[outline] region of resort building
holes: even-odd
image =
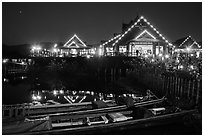
[[[201,45],[196,42],[191,36],[188,36],[177,40],[173,43],[174,47],[173,52],[175,53],[173,54],[188,56],[194,56],[198,57],[201,56],[202,50]]]
[[[108,41],[102,44],[104,48],[105,55],[110,56],[118,55],[133,56],[153,56],[169,54],[170,53],[172,48],[172,44],[149,22],[142,16],[141,16],[132,21],[128,24],[123,24],[122,31],[122,33],[117,35]]]

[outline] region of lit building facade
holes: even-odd
[[[31,56],[34,57],[75,57],[79,56],[84,57],[93,57],[95,54],[97,49],[96,46],[91,45],[87,45],[75,34],[64,44],[54,44],[48,48],[44,48],[39,45],[34,45],[31,50]]]
[[[122,33],[116,36],[105,43],[103,43],[105,55],[109,55],[112,56],[116,55],[135,56],[153,56],[169,54],[170,53],[172,48],[172,44],[152,25],[142,16],[141,17],[137,17],[134,21],[132,21],[128,24],[123,24],[122,31]]]
[[[181,55],[192,56],[200,57],[202,52],[202,50],[201,45],[196,42],[191,36],[188,36],[177,40],[173,43],[174,45],[173,53],[177,55]]]

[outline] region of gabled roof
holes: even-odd
[[[85,44],[75,33],[74,36],[69,39],[63,46],[63,48],[87,48],[86,44]]]
[[[177,40],[174,42],[175,48],[180,49],[184,49],[188,48],[195,49],[199,49],[202,47],[190,36],[188,36]]]
[[[155,41],[153,40],[158,41],[160,41],[166,43],[170,46],[172,46],[172,45],[161,33],[142,16],[138,19],[138,20],[134,22],[134,24],[129,27],[112,45],[115,46],[116,44],[119,45],[124,45],[128,43],[128,42],[132,40],[136,40],[137,41],[140,37],[140,35],[146,34],[150,36],[149,39]]]
[[[100,45],[101,46],[112,46],[112,44],[122,35],[120,34],[117,35],[109,40]]]

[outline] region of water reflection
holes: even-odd
[[[126,97],[128,96],[133,98],[134,99],[139,99],[143,97],[142,95],[134,94],[122,94],[104,93],[92,91],[88,91],[80,90],[79,91],[73,90],[61,90],[63,89],[57,90],[56,89],[51,91],[46,90],[38,91],[32,91],[31,93],[31,97],[33,102],[37,102],[36,101],[41,103],[44,104],[52,102],[52,104],[63,104],[67,103],[69,104],[86,102],[90,102],[100,100],[106,101],[109,100],[115,100],[116,97],[122,97],[120,96]]]

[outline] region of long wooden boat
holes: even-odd
[[[116,131],[131,129],[135,129],[144,127],[148,127],[152,126],[168,124],[177,122],[181,121],[184,116],[197,112],[196,108],[191,110],[180,110],[182,111],[167,114],[157,115],[145,118],[143,118],[135,119],[130,117],[126,117],[126,119],[121,119],[117,121],[117,119],[115,122],[111,121],[107,123],[98,121],[92,124],[84,124],[84,122],[80,123],[79,121],[77,124],[75,120],[75,125],[65,125],[65,126],[62,124],[60,129],[54,128],[50,130],[44,131],[36,131],[32,132],[20,133],[21,134],[32,134],[36,135],[38,134],[42,135],[55,134],[59,135],[62,134],[111,134],[111,132]],[[131,113],[131,111],[125,111],[119,113],[122,114],[127,115]],[[98,113],[97,115],[93,116],[88,116],[91,117],[99,117]]]
[[[92,103],[93,102],[88,102],[69,104],[59,104],[51,105],[33,106],[16,105],[14,106],[3,106],[3,110],[2,108],[3,114],[3,118],[4,116],[7,117],[12,116],[19,113],[24,113],[21,115],[25,116],[29,116],[48,115],[55,115],[56,113],[62,115],[60,114],[75,113],[85,113],[83,112],[90,113],[107,112],[111,111],[122,110],[127,109],[127,105],[119,105],[114,101],[116,100],[107,100],[103,102],[105,102],[106,105],[107,106],[100,109],[93,108]],[[152,96],[152,98],[148,100],[143,100],[135,101],[134,106],[143,106],[155,104],[163,102],[165,99],[165,97],[163,97],[159,99],[155,96]],[[6,116],[4,115],[6,111],[7,111],[15,114],[9,114],[9,116]]]
[[[66,118],[69,118],[74,116],[75,117],[81,115],[87,115],[94,114],[105,113],[121,111],[129,109],[127,105],[117,105],[115,106],[107,107],[105,108],[91,109],[75,111],[59,113],[48,114],[44,114],[32,115],[29,117],[35,118],[48,116],[51,117],[52,120],[55,121]],[[163,97],[159,99],[157,99],[151,100],[143,102],[134,103],[134,107],[142,107],[149,106],[161,103],[167,98]]]

